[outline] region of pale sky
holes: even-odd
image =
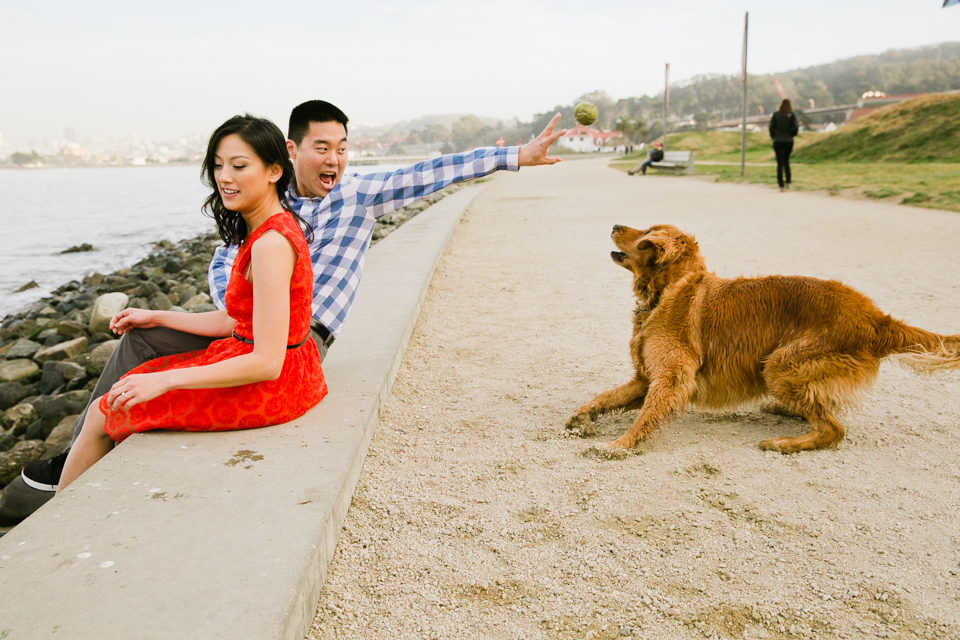
[[[672,82],[707,73],[738,74],[744,12],[750,10],[750,72],[769,73],[823,63],[851,56],[960,40],[960,7],[941,8],[942,0],[810,0],[803,2],[742,1],[682,2],[666,0],[531,0],[331,1],[168,0],[150,3],[125,0],[0,0],[0,132],[16,144],[29,138],[62,137],[65,126],[72,126],[81,139],[95,135],[119,138],[135,133],[157,140],[208,132],[234,113],[248,112],[274,119],[285,130],[290,107],[308,99],[321,98],[339,105],[355,123],[393,122],[428,114],[463,113],[522,120],[600,88],[616,99],[662,91],[664,62],[670,62]]]

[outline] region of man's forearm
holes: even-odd
[[[418,163],[386,175],[374,174],[370,178],[382,181],[372,189],[361,188],[361,201],[368,209],[377,218],[451,185],[460,182],[484,176],[499,170],[519,170],[519,147],[489,147],[458,154],[449,154]]]

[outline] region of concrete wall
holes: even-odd
[[[201,434],[157,432],[132,436],[66,490],[0,540],[0,637],[11,639],[59,638],[134,639],[302,639],[308,630],[367,449],[438,260],[466,208],[483,187],[468,187],[442,200],[383,240],[368,256],[363,283],[344,330],[324,365],[331,394],[305,416],[288,424],[256,430]]]

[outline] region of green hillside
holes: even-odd
[[[799,162],[890,162],[923,163],[930,162],[947,163],[960,162],[960,93],[940,93],[921,97],[882,108],[794,152],[793,159]]]

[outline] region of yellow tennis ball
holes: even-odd
[[[594,104],[587,102],[582,102],[575,106],[574,115],[577,123],[586,126],[592,124],[596,121],[598,113],[597,108]]]

